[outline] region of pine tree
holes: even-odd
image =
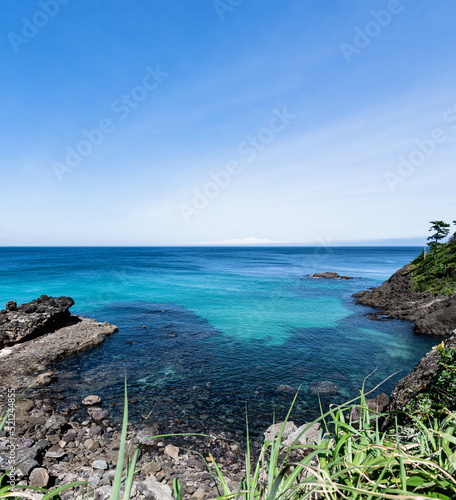
[[[430,236],[428,238],[430,248],[434,251],[434,259],[436,258],[436,254],[437,248],[443,244],[439,241],[447,237],[450,231],[451,226],[443,221],[430,221],[431,227],[428,231],[434,231],[434,233]]]

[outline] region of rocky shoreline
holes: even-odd
[[[369,314],[372,319],[394,318],[414,322],[414,333],[439,337],[446,337],[456,331],[456,296],[450,297],[442,295],[437,296],[425,293],[418,293],[411,290],[413,283],[411,266],[407,265],[398,271],[379,287],[372,290],[361,291],[353,295],[357,304],[369,306],[375,309],[379,309],[383,312]]]

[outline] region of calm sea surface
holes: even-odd
[[[405,375],[437,340],[413,335],[411,323],[397,321],[373,322],[365,316],[372,309],[354,304],[353,293],[379,284],[418,255],[421,249],[413,247],[275,248],[4,248],[0,249],[0,306],[13,299],[20,303],[32,300],[41,295],[69,296],[76,300],[71,312],[116,324],[120,330],[98,348],[81,356],[63,361],[58,366],[61,386],[68,401],[79,401],[88,394],[98,394],[119,416],[122,408],[123,375],[126,370],[131,400],[130,415],[133,422],[153,410],[153,420],[162,420],[167,430],[222,431],[244,435],[246,404],[251,429],[256,436],[275,419],[284,416],[294,395],[276,390],[281,384],[300,389],[293,417],[298,424],[319,415],[319,398],[309,390],[316,382],[327,381],[337,384],[337,392],[320,396],[323,405],[343,402],[355,396],[365,377],[377,369],[365,384],[371,388],[399,369],[403,371],[385,383],[382,390],[389,393],[398,379]],[[309,274],[319,271],[333,271],[355,277],[350,281],[309,279]]]

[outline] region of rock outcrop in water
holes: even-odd
[[[18,307],[15,302],[8,302],[6,310],[0,311],[0,390],[9,387],[28,387],[35,379],[38,372],[37,384],[46,385],[53,381],[53,373],[45,371],[59,360],[90,350],[102,343],[106,336],[110,335],[117,331],[117,327],[108,323],[100,323],[94,320],[73,315],[68,310],[75,303],[70,297],[53,298],[43,295],[38,299]]]
[[[450,335],[456,328],[456,296],[434,295],[427,293],[419,293],[411,290],[413,283],[411,266],[407,265],[398,271],[379,287],[373,290],[362,291],[355,294],[356,303],[369,306],[384,311],[381,315],[375,314],[370,316],[374,319],[384,317],[401,319],[413,322],[415,333],[420,334],[444,337]]]
[[[62,297],[56,298],[43,295],[30,303],[26,303],[18,307],[15,301],[11,301],[6,304],[6,309],[0,312],[0,349],[6,346],[10,346],[42,335],[53,331],[66,325],[70,319],[71,315],[68,309],[75,303],[70,297]]]
[[[349,280],[353,279],[352,277],[348,276],[341,276],[337,273],[333,272],[324,272],[322,273],[315,273],[310,276],[311,278],[330,279],[334,279]]]

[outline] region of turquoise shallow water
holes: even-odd
[[[397,321],[373,322],[364,315],[371,309],[355,305],[352,296],[354,292],[378,285],[419,253],[420,248],[305,248],[0,248],[0,304],[10,300],[26,302],[42,294],[71,296],[76,302],[73,312],[118,324],[119,332],[94,351],[59,363],[60,383],[68,400],[79,400],[89,393],[97,393],[118,412],[122,391],[122,373],[126,368],[132,400],[131,415],[134,420],[154,407],[154,416],[173,430],[182,429],[243,432],[245,407],[247,401],[252,431],[258,433],[271,421],[274,408],[279,419],[288,407],[293,395],[276,391],[281,384],[301,388],[293,418],[298,421],[314,417],[319,413],[318,397],[310,393],[311,385],[321,381],[332,381],[339,387],[337,393],[322,396],[323,404],[339,403],[355,395],[365,377],[377,368],[366,385],[372,387],[397,370],[403,371],[384,384],[383,390],[388,393],[400,377],[407,373],[437,340],[415,336],[409,323]],[[317,280],[309,278],[309,274],[320,271],[333,271],[355,277],[351,281]]]

